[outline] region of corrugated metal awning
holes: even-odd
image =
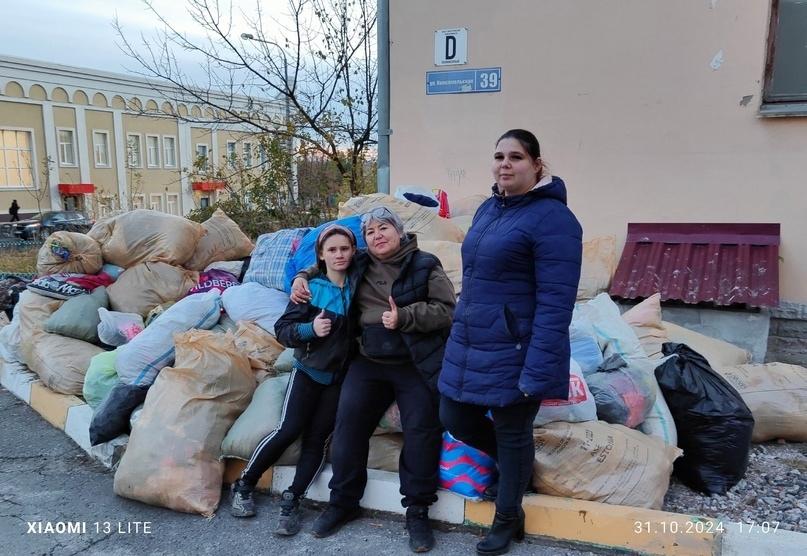
[[[692,304],[706,302],[721,306],[743,304],[753,307],[774,307],[779,305],[779,258],[780,224],[700,224],[680,223],[658,224],[628,224],[627,240],[610,288],[611,295],[625,299],[645,298],[659,291],[662,300],[676,300]]]

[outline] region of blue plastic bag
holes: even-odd
[[[482,495],[486,488],[492,484],[496,473],[496,463],[490,456],[454,438],[449,432],[445,431],[443,435],[442,446],[439,469],[439,487],[448,490],[470,500],[477,501],[482,500]]]

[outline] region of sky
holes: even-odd
[[[3,27],[0,37],[0,54],[120,73],[138,69],[138,63],[125,55],[118,46],[120,39],[112,25],[113,19],[117,16],[128,38],[137,40],[141,33],[149,35],[159,28],[159,22],[140,0],[22,0],[0,0],[0,17]],[[193,36],[201,35],[190,17],[182,0],[153,0],[154,7],[181,30]],[[252,14],[257,0],[234,0],[238,20],[232,31],[235,36],[252,31],[244,19],[238,16],[241,10]],[[287,10],[287,0],[259,0],[264,11],[282,16]]]

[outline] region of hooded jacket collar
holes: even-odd
[[[567,194],[565,184],[562,179],[556,176],[548,176],[539,181],[534,188],[524,194],[515,196],[506,196],[500,192],[497,182],[492,187],[492,193],[499,203],[503,205],[512,205],[526,199],[531,199],[547,198],[559,200],[565,205],[567,204]]]

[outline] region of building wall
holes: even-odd
[[[587,238],[610,233],[623,243],[628,222],[778,222],[782,224],[781,297],[790,301],[807,303],[807,257],[803,257],[807,225],[803,205],[804,175],[807,146],[807,118],[760,118],[758,113],[765,59],[770,3],[766,1],[673,2],[650,0],[514,0],[494,6],[483,0],[412,1],[391,3],[391,189],[406,183],[445,188],[451,198],[488,192],[492,182],[489,171],[495,139],[508,128],[523,127],[536,132],[551,171],[567,180],[570,205],[581,221]],[[502,67],[502,93],[425,95],[426,70],[496,67]],[[468,27],[468,65],[451,67],[434,67],[434,30]]]
[[[47,182],[42,173],[46,153],[42,112],[42,107],[37,105],[20,103],[6,98],[0,98],[0,127],[19,127],[33,130],[34,154],[33,166],[34,170],[34,177],[39,188],[47,188]],[[7,217],[7,210],[14,198],[19,202],[21,215],[37,213],[37,204],[36,197],[22,188],[0,188],[0,214]],[[50,199],[49,195],[44,195],[41,204],[43,209],[50,209]]]

